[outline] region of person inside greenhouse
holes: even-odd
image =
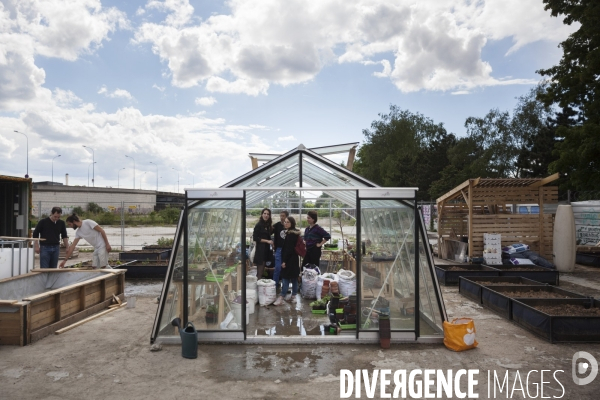
[[[309,264],[312,264],[318,267],[320,262],[322,247],[327,241],[331,239],[331,235],[320,226],[317,223],[318,217],[317,212],[312,210],[307,212],[307,221],[309,225],[305,230],[304,235],[304,239],[306,246],[306,254],[302,263],[303,267]]]
[[[271,238],[273,232],[273,228],[271,216],[271,210],[267,208],[264,208],[261,213],[261,217],[255,226],[253,232],[253,241],[255,242],[255,246],[253,264],[257,266],[257,279],[262,279],[267,262],[270,262],[272,254],[271,247],[274,242]]]
[[[76,230],[75,238],[66,253],[65,258],[60,264],[58,268],[63,268],[66,262],[70,257],[80,239],[85,239],[94,249],[92,256],[92,267],[95,269],[100,268],[104,268],[108,266],[108,255],[111,249],[106,233],[96,222],[90,219],[82,220],[74,213],[66,218],[66,224],[71,228]]]
[[[300,274],[300,269],[299,256],[296,252],[296,245],[301,234],[296,228],[296,223],[293,217],[288,216],[284,221],[285,233],[285,238],[282,250],[281,263],[282,291],[274,303],[277,306],[282,304],[284,300],[289,301],[296,302],[298,290],[298,278]],[[290,283],[292,284],[292,293],[288,295],[288,291]]]
[[[280,221],[274,224],[273,228],[274,234],[274,254],[275,262],[273,279],[279,287],[279,283],[281,271],[281,263],[282,249],[284,244],[286,228],[284,227],[284,223],[285,219],[289,216],[289,211],[284,210],[279,213]]]

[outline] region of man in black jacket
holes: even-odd
[[[45,240],[39,241],[34,241],[34,248],[36,253],[40,254],[40,268],[57,268],[59,256],[61,235],[66,249],[69,247],[67,231],[65,222],[60,219],[62,212],[61,207],[53,207],[50,216],[39,221],[33,233],[33,238],[40,238]]]

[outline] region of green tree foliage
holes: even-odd
[[[174,207],[167,207],[159,211],[159,215],[162,219],[164,223],[169,224],[176,224],[179,218],[180,213],[181,209]]]
[[[551,164],[551,170],[567,174],[569,181],[567,187],[578,190],[600,190],[600,168],[599,163],[600,143],[600,4],[597,0],[544,0],[546,10],[550,10],[553,17],[564,16],[563,22],[568,25],[575,23],[580,24],[579,28],[560,44],[563,50],[563,55],[558,65],[538,71],[541,75],[548,77],[550,83],[547,92],[539,96],[547,105],[558,104],[562,109],[564,114],[573,114],[573,123],[559,125],[556,133],[560,143],[556,146],[558,159]]]
[[[454,134],[448,134],[442,124],[436,124],[430,119],[418,113],[413,113],[407,110],[403,110],[391,104],[389,114],[379,114],[380,119],[372,122],[371,129],[362,130],[365,137],[365,144],[359,149],[354,167],[357,173],[381,186],[418,187],[417,199],[428,199],[428,191],[432,182],[440,178],[440,173],[448,163],[447,151],[456,141]]]

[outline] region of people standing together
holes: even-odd
[[[257,268],[257,275],[258,279],[262,278],[267,263],[270,259],[270,254],[273,254],[275,266],[273,276],[278,292],[280,278],[282,282],[281,290],[273,305],[281,305],[285,301],[296,302],[296,296],[298,292],[298,281],[301,271],[300,266],[319,265],[321,256],[321,247],[332,238],[330,234],[317,224],[318,216],[316,211],[309,211],[306,216],[309,226],[305,228],[304,235],[296,228],[296,220],[289,215],[289,211],[280,211],[280,221],[272,226],[271,209],[265,208],[261,212],[261,216],[254,228],[253,237],[255,244],[253,263]],[[305,242],[306,248],[306,253],[301,263],[296,249],[299,238]],[[290,283],[292,287],[292,292],[288,294]]]

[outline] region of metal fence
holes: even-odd
[[[80,203],[73,202],[67,203],[36,201],[33,205],[31,223],[32,231],[40,219],[47,217],[55,206],[61,207],[63,211],[63,219],[74,212],[82,219],[91,219],[97,222],[106,232],[109,242],[114,249],[130,250],[139,249],[146,245],[157,244],[161,238],[173,239],[175,234],[177,221],[181,210],[175,207],[171,208],[157,207],[155,203],[138,203],[118,201],[114,202]],[[81,249],[92,248],[87,242],[81,240],[77,246]],[[74,240],[75,234],[74,229],[66,228],[70,240]]]

